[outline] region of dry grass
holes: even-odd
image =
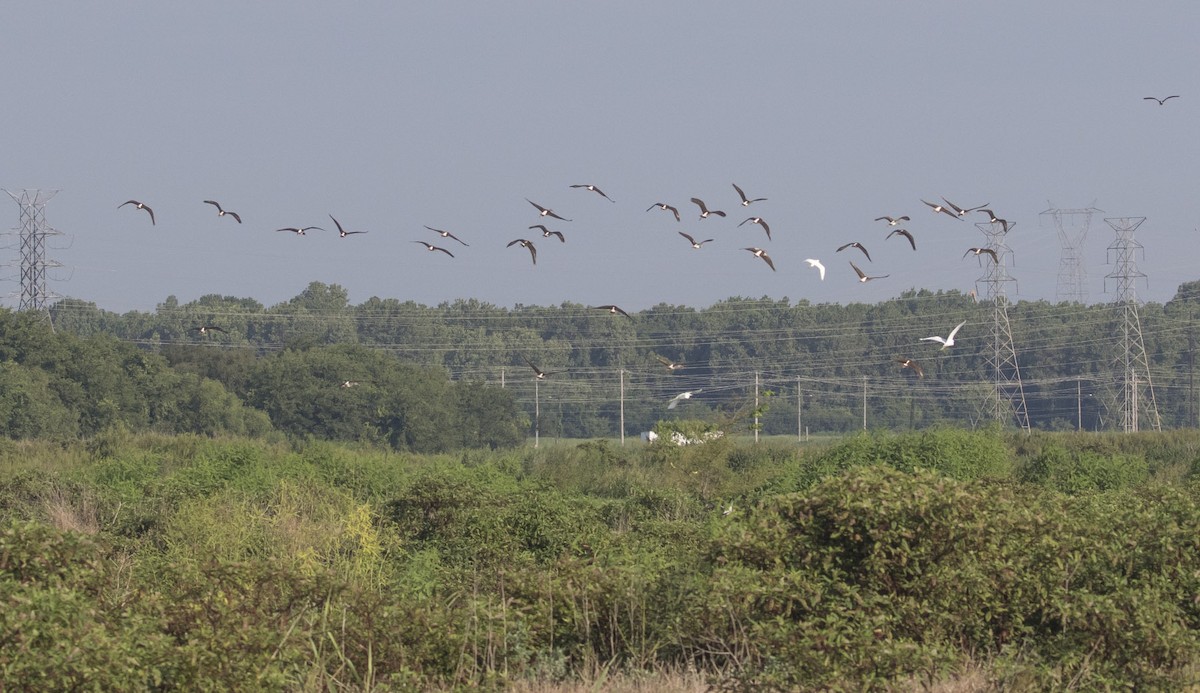
[[[61,530],[93,535],[99,532],[101,521],[97,504],[91,494],[69,495],[56,485],[42,498],[43,509],[50,525]]]
[[[616,674],[601,676],[592,681],[540,682],[514,682],[507,686],[507,690],[519,693],[593,693],[597,691],[603,691],[607,693],[701,693],[712,690],[704,675],[696,672],[663,672],[641,674]]]

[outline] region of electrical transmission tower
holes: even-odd
[[[1007,266],[1012,262],[1013,251],[1006,245],[1005,235],[1016,224],[1008,221],[1007,226],[999,222],[984,222],[975,224],[985,235],[987,248],[995,253],[995,259],[988,267],[987,273],[976,282],[977,286],[982,283],[985,289],[983,293],[993,308],[993,328],[991,349],[987,356],[987,365],[993,376],[994,386],[986,404],[991,410],[995,420],[1004,425],[1015,417],[1017,425],[1028,433],[1030,429],[1022,382],[1007,312],[1008,303],[1006,285],[1017,282],[1008,272]],[[981,261],[987,264],[986,254],[980,254]]]
[[[1161,430],[1161,422],[1157,408],[1148,361],[1141,330],[1136,289],[1136,281],[1147,277],[1137,269],[1136,255],[1140,252],[1144,253],[1142,245],[1134,239],[1134,231],[1145,221],[1145,217],[1105,218],[1105,222],[1116,231],[1116,239],[1108,248],[1108,261],[1114,266],[1112,272],[1106,276],[1105,290],[1108,278],[1116,281],[1116,304],[1122,308],[1122,325],[1120,330],[1122,345],[1119,361],[1122,368],[1122,392],[1120,398],[1124,432],[1137,432],[1140,428],[1140,417],[1144,412],[1154,430]]]
[[[46,255],[47,239],[63,234],[48,225],[45,219],[45,204],[59,191],[23,190],[18,193],[4,190],[20,207],[20,226],[13,230],[19,234],[20,259],[20,280],[21,286],[18,310],[30,310],[43,313],[48,317],[50,303],[60,297],[47,289],[47,269],[62,267],[60,263],[48,259]]]
[[[1082,261],[1083,247],[1093,214],[1101,211],[1092,206],[1084,209],[1056,209],[1051,201],[1050,208],[1040,214],[1044,218],[1049,215],[1055,225],[1062,248],[1057,279],[1057,300],[1085,304],[1088,298],[1086,269]]]

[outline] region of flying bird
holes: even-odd
[[[850,260],[850,265],[858,276],[861,284],[875,279],[886,278],[891,275],[885,275],[871,276],[867,275],[856,265]]]
[[[574,188],[583,188],[596,193],[608,200],[615,203],[615,201],[594,185],[588,184],[576,184],[569,187]]]
[[[1175,98],[1179,98],[1179,95],[1172,95],[1160,99],[1152,96],[1144,97],[1144,100],[1151,100],[1156,101],[1161,107],[1167,100]]]
[[[725,212],[718,210],[709,210],[701,199],[694,197],[690,200],[700,208],[700,218],[702,219],[706,218],[711,214],[723,217],[727,216]]]
[[[210,331],[215,332],[219,332],[227,334],[227,330],[214,325],[200,325],[188,329],[188,332],[195,332],[201,335],[207,335]]]
[[[886,220],[889,226],[896,226],[901,221],[911,221],[910,217],[906,216],[902,216],[894,218],[889,216],[882,216],[874,219],[875,221]]]
[[[360,381],[350,380],[344,380],[340,385],[341,388],[346,389],[358,386],[360,383]]]
[[[943,201],[951,208],[959,218],[965,217],[967,213],[981,209],[986,208],[989,203],[984,203],[983,205],[967,208],[961,208],[950,202],[943,197]]]
[[[955,336],[960,329],[962,327],[966,324],[965,320],[956,326],[945,339],[939,336],[934,336],[923,338],[919,341],[934,341],[942,344],[942,350],[955,344]]]
[[[628,313],[617,306],[609,304],[610,305],[589,306],[590,309],[607,310],[611,315],[619,314],[628,318],[631,317]]]
[[[676,207],[665,203],[658,202],[651,205],[646,211],[648,212],[656,207],[673,213],[677,221],[681,221],[680,213]]]
[[[768,255],[765,250],[755,247],[748,247],[742,249],[752,252],[755,256],[760,258],[774,271],[776,271],[772,260]]]
[[[733,186],[741,199],[741,206],[748,206],[755,202],[768,200],[765,198],[760,198],[748,199],[741,188],[734,182]]]
[[[768,224],[761,217],[753,216],[748,218],[739,224],[739,227],[749,222],[760,225],[766,233],[768,240],[771,240],[771,233]]]
[[[845,249],[850,247],[854,247],[860,250],[866,257],[870,262],[871,260],[869,253],[861,243],[857,242],[850,242],[839,247],[836,252],[840,252]]]
[[[825,273],[826,269],[819,259],[813,259],[809,258],[804,260],[811,266],[819,270],[820,279],[823,281],[825,277]]]
[[[912,370],[916,374],[918,378],[923,378],[923,371],[919,364],[911,358],[897,357],[893,359],[896,363],[899,363],[902,369],[907,368]]]
[[[338,221],[330,215],[329,216],[334,222],[338,232],[340,238],[344,238],[350,235],[355,234],[359,234],[368,233],[365,231],[346,231]]]
[[[430,227],[426,225],[425,228],[435,232],[443,238],[449,238],[454,240],[465,246],[470,245],[467,244],[449,231]]]
[[[681,401],[690,399],[695,395],[703,391],[703,389],[698,389],[696,390],[683,392],[675,396],[668,402],[667,409],[675,409],[676,407]]]
[[[905,229],[901,228],[892,230],[885,239],[889,238],[894,235],[900,235],[906,238],[910,243],[914,252],[916,249],[915,244],[915,240],[911,233]]]
[[[986,254],[991,256],[994,262],[998,264],[998,257],[996,251],[990,248],[984,248],[974,247],[969,249],[964,253],[963,258],[964,258],[968,255],[974,254],[976,257],[982,254]]]
[[[417,243],[424,245],[428,251],[432,252],[436,251],[440,251],[450,256],[450,257],[454,257],[453,253],[452,253],[444,248],[436,246],[426,242],[417,240],[412,242]]]
[[[931,203],[922,199],[921,201],[932,209],[936,213],[944,213],[954,218],[959,218],[957,214],[949,209],[944,205]]]
[[[519,245],[524,248],[527,248],[530,252],[533,264],[536,265],[536,258],[537,252],[533,243],[528,240],[519,238],[508,243],[506,247],[510,247],[514,245]]]
[[[561,242],[565,243],[565,238],[562,232],[549,230],[545,225],[533,225],[528,227],[530,229],[537,229],[541,231],[543,237],[548,238],[552,236],[557,236],[560,241]]]
[[[548,376],[563,372],[564,371],[550,372],[545,372],[541,370],[536,366],[526,357],[522,356],[525,361],[534,372],[536,380],[545,380]]]
[[[323,228],[314,226],[308,226],[304,227],[287,227],[276,229],[277,232],[286,231],[294,233],[299,236],[304,236],[308,230],[324,230]]]
[[[673,371],[684,368],[686,367],[684,363],[671,361],[660,356],[656,355],[655,358],[665,366],[669,371]]]
[[[137,209],[145,210],[149,215],[152,221],[152,225],[156,225],[155,216],[153,210],[145,204],[136,200],[128,200],[117,207],[119,208],[131,204],[135,205],[136,210]]]
[[[997,217],[992,210],[985,208],[981,208],[975,211],[989,215],[989,223],[998,223],[1002,225],[1003,231],[1006,235],[1009,229],[1009,223],[1007,220]]]
[[[563,218],[550,209],[541,206],[526,198],[529,203],[539,210],[539,214],[544,217],[546,216],[565,221],[572,221],[569,219]]]
[[[683,232],[678,232],[681,236],[688,240],[691,245],[693,249],[700,249],[704,243],[710,242],[714,239],[706,239],[702,241],[696,241],[695,238],[688,234]]]
[[[204,200],[203,203],[212,205],[217,208],[217,213],[219,217],[228,215],[235,219],[240,225],[242,221],[239,214],[230,211],[224,210],[218,202],[211,200]]]

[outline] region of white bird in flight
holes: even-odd
[[[820,279],[823,281],[825,277],[825,266],[817,259],[813,259],[809,258],[804,260],[812,267],[818,269],[820,275]]]
[[[956,326],[949,334],[946,338],[938,336],[934,336],[923,338],[920,341],[935,341],[941,343],[943,350],[955,344],[955,336],[961,327],[965,325],[967,321],[963,321]]]
[[[698,389],[693,391],[687,391],[679,394],[670,400],[667,406],[668,409],[674,409],[679,403],[681,401],[689,399],[694,395],[702,391],[702,389]]]

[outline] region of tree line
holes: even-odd
[[[260,358],[279,365],[306,352],[352,354],[343,373],[329,378],[356,379],[349,361],[387,356],[387,362],[417,383],[422,377],[491,385],[518,404],[531,432],[577,438],[618,435],[623,417],[626,435],[651,429],[660,419],[678,417],[730,420],[753,410],[767,433],[843,432],[863,427],[901,429],[947,424],[976,426],[991,420],[987,402],[994,386],[994,306],[958,291],[912,291],[876,304],[813,304],[804,300],[733,297],[705,308],[659,304],[626,317],[580,304],[502,307],[469,298],[430,306],[394,298],[372,298],[354,305],[343,287],[314,282],[293,299],[268,307],[251,299],[211,294],[185,304],[170,296],[151,312],[115,313],[69,298],[51,308],[52,322],[59,330],[83,337],[104,334],[162,356],[178,371],[206,376],[273,418],[285,417],[314,433],[363,425],[334,415],[303,417],[270,400],[262,384],[247,377]],[[1016,301],[1006,308],[1031,426],[1043,429],[1111,430],[1121,424],[1123,305]],[[1189,282],[1168,303],[1139,305],[1140,329],[1163,427],[1194,427],[1199,415],[1194,383],[1196,306],[1200,303],[1200,282]],[[966,320],[954,347],[945,350],[921,338],[943,334]],[[700,391],[682,406],[668,412],[666,403],[683,391]],[[199,324],[216,324],[227,332],[200,336],[188,330]],[[916,360],[922,371],[899,367],[899,358]],[[536,383],[529,363],[552,376]],[[274,383],[275,393],[285,392],[284,378]],[[669,371],[665,361],[685,365]]]

